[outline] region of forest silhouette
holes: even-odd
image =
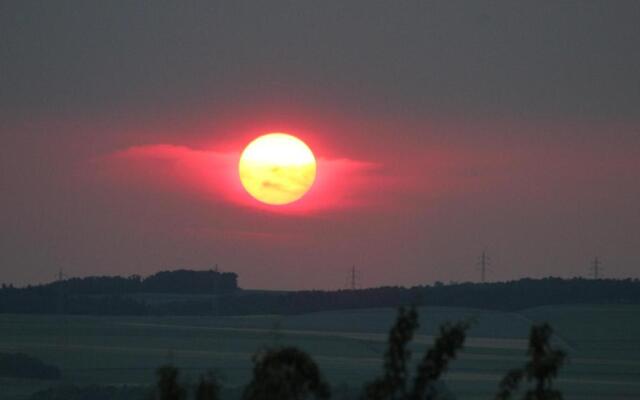
[[[403,304],[479,308],[492,310],[511,311],[540,306],[585,303],[612,304],[640,304],[640,279],[607,279],[563,278],[526,279],[504,282],[475,283],[471,282],[423,285],[408,288],[395,286],[342,290],[278,291],[248,290],[237,287],[238,275],[232,272],[177,270],[160,272],[145,278],[136,275],[128,277],[92,277],[67,279],[46,284],[18,288],[5,284],[0,287],[0,313],[99,315],[213,315],[294,314],[333,310],[381,307],[396,307]]]

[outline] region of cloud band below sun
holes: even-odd
[[[295,213],[312,213],[372,205],[371,187],[381,169],[379,164],[345,158],[328,158],[318,157],[316,181],[306,195],[296,202],[275,208],[258,202],[249,196],[242,186],[238,174],[239,152],[222,152],[214,150],[197,149],[186,146],[170,144],[155,144],[130,147],[112,154],[100,160],[107,177],[115,184],[134,184],[138,187],[143,186],[151,190],[178,191],[196,196],[204,195],[213,202],[244,207],[253,207],[276,212]]]

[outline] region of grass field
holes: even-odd
[[[363,383],[379,373],[387,332],[395,317],[394,309],[367,309],[325,312],[293,316],[201,317],[75,317],[0,315],[0,352],[23,352],[62,367],[66,382],[146,385],[153,381],[155,367],[170,361],[183,369],[188,379],[195,380],[199,373],[209,368],[219,371],[231,393],[237,393],[250,377],[252,353],[264,347],[278,343],[296,345],[311,353],[333,385],[357,394]],[[420,309],[421,328],[413,344],[414,359],[421,357],[441,322],[472,318],[475,322],[463,354],[453,365],[446,379],[449,389],[460,399],[491,399],[498,381],[508,369],[523,364],[529,326],[536,321],[549,321],[556,330],[555,344],[569,352],[569,363],[561,372],[557,385],[564,391],[566,399],[638,399],[640,393],[640,306],[556,306],[525,310],[517,314],[467,309],[429,307]],[[43,381],[0,379],[0,399],[26,399],[30,394],[51,384]]]

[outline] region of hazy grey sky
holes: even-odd
[[[491,279],[584,274],[593,255],[601,255],[607,276],[638,276],[640,261],[640,7],[639,1],[367,1],[326,2],[186,1],[0,1],[0,281],[22,283],[49,280],[60,266],[71,275],[148,273],[178,266],[206,267],[215,263],[240,274],[242,286],[276,288],[341,287],[351,263],[362,269],[363,285],[406,284],[476,279],[475,259],[485,246],[494,257]],[[208,161],[224,164],[256,133],[285,129],[303,136],[335,172],[327,187],[335,187],[336,199],[322,209],[294,215],[270,212],[230,201],[221,187],[201,184]]]

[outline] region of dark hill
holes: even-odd
[[[549,278],[490,283],[463,283],[426,285],[409,288],[401,287],[382,287],[356,290],[279,292],[242,290],[237,287],[237,274],[212,271],[177,270],[161,272],[144,279],[137,277],[100,277],[78,278],[42,285],[19,288],[4,285],[0,291],[0,313],[60,313],[96,315],[235,315],[258,314],[290,314],[353,308],[390,307],[411,303],[422,305],[466,307],[509,311],[545,305],[562,304],[640,304],[640,281],[636,279],[571,279]]]

